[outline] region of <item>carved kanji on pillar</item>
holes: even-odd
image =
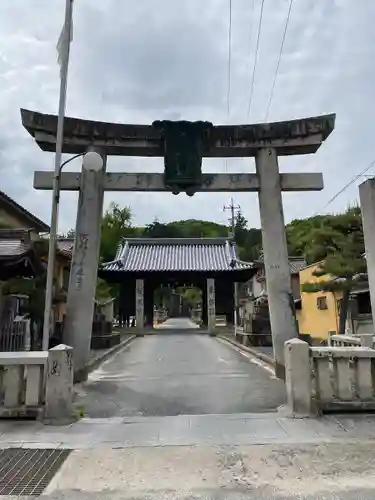
[[[208,329],[210,333],[213,333],[215,329],[216,316],[215,297],[215,280],[211,278],[207,279],[207,298],[208,320]]]

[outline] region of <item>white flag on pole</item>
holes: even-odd
[[[62,29],[57,43],[58,63],[60,67],[60,77],[62,71],[64,58],[69,46],[73,39],[73,21],[72,12],[73,0],[66,0],[67,4],[66,15]]]

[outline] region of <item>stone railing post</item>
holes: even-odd
[[[136,279],[135,292],[136,295],[135,300],[135,316],[136,336],[144,336],[144,324],[145,320],[144,315],[145,314],[144,307],[144,279]]]
[[[73,348],[62,344],[48,350],[46,381],[45,412],[44,418],[46,423],[61,425],[65,423],[70,423],[74,420],[73,413],[73,379],[74,375],[73,362]]]
[[[363,347],[367,347],[372,349],[373,347],[374,342],[373,341],[373,334],[361,334],[360,337],[361,346]]]
[[[285,360],[286,376],[287,408],[294,418],[301,418],[311,416],[312,410],[312,390],[309,345],[305,342],[298,339],[292,339],[285,342]]]

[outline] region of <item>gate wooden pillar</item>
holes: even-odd
[[[201,326],[202,328],[206,328],[208,324],[208,316],[207,297],[208,297],[207,292],[207,286],[203,285],[202,290],[202,302],[201,321]]]
[[[215,295],[215,279],[209,278],[207,281],[207,302],[208,324],[208,330],[210,335],[215,335],[216,325],[216,318]]]
[[[144,305],[145,323],[145,327],[149,329],[153,328],[154,304],[154,283],[151,278],[144,280]]]
[[[142,336],[144,331],[144,279],[137,279],[136,282],[135,293],[136,297],[135,302],[136,329],[136,336]]]

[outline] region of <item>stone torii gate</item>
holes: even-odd
[[[258,192],[267,287],[276,371],[277,377],[284,378],[284,342],[297,336],[282,203],[281,191],[317,191],[323,189],[323,178],[321,173],[279,173],[278,156],[297,155],[315,153],[334,128],[335,114],[275,123],[235,126],[214,126],[200,122],[202,133],[200,157],[255,157],[256,174],[199,174],[199,184],[190,189],[180,188],[191,196],[195,191],[208,192]],[[94,150],[102,156],[104,165],[101,171],[66,172],[61,175],[60,190],[75,190],[80,192],[77,217],[76,236],[69,288],[66,321],[66,342],[74,347],[75,366],[78,371],[84,370],[89,353],[99,252],[98,246],[103,199],[103,191],[180,191],[166,186],[166,175],[161,173],[105,173],[106,159],[109,155],[152,157],[165,157],[165,167],[169,159],[166,149],[166,141],[160,124],[167,123],[167,128],[175,122],[160,122],[156,125],[130,125],[99,122],[66,117],[64,127],[63,153],[78,154]],[[57,116],[21,109],[22,123],[42,150],[54,152],[56,146]],[[53,172],[37,171],[34,176],[35,189],[52,190]],[[187,125],[185,136],[189,134],[189,122],[181,122]]]

